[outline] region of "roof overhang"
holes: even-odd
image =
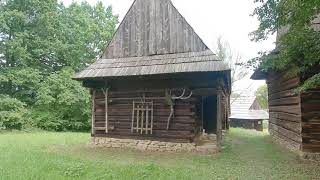
[[[181,53],[149,56],[137,57],[118,58],[112,59],[100,59],[98,60],[87,68],[74,76],[73,79],[81,81],[83,80],[92,79],[122,77],[134,77],[155,75],[174,74],[184,73],[219,72],[230,72],[230,69],[226,63],[217,59],[215,55],[209,50],[205,51],[197,52]],[[226,77],[230,73],[225,73]]]
[[[258,68],[259,69],[256,69],[250,78],[253,80],[266,80],[268,75],[268,73]]]

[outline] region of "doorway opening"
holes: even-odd
[[[209,96],[203,98],[203,119],[203,128],[205,131],[205,133],[211,134],[215,134],[217,129],[217,96]]]

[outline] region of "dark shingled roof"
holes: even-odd
[[[75,76],[74,79],[85,79],[101,77],[111,77],[128,76],[145,75],[166,74],[186,72],[211,72],[228,70],[229,69],[227,65],[221,61],[217,60],[216,56],[210,51],[204,51],[202,52],[197,52],[185,53],[173,54],[161,55],[138,57],[121,58],[113,59],[101,59],[96,62]]]

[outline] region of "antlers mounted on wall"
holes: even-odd
[[[170,106],[170,114],[168,118],[167,125],[167,130],[169,130],[170,124],[170,122],[172,118],[174,115],[174,101],[177,100],[186,100],[192,97],[193,93],[192,90],[188,96],[185,96],[186,90],[187,89],[183,89],[183,91],[181,95],[179,96],[173,96],[171,90],[166,90],[166,95],[168,103]]]

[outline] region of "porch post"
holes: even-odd
[[[109,88],[107,88],[104,94],[105,96],[105,132],[108,133],[108,94]]]
[[[217,138],[217,147],[219,148],[221,147],[222,135],[222,114],[221,110],[222,112],[221,103],[221,93],[222,92],[218,91],[217,96],[217,130],[216,134]]]
[[[91,132],[94,136],[95,132],[95,98],[96,90],[93,90],[92,93],[92,123],[91,127],[92,125],[91,130]]]

